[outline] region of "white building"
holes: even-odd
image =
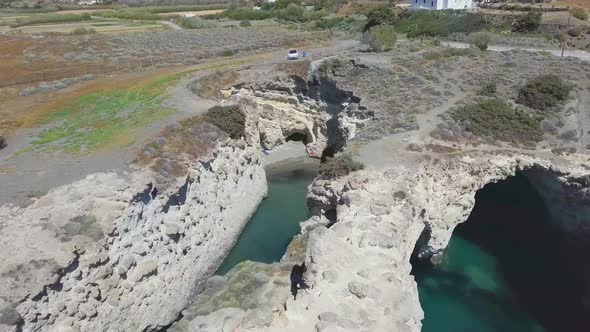
[[[473,4],[473,0],[410,0],[412,10],[413,9],[423,9],[434,10],[457,9],[468,9],[472,8]]]

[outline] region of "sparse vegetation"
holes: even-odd
[[[175,19],[175,23],[183,28],[188,29],[196,29],[213,28],[217,26],[218,25],[213,22],[209,21],[196,16],[192,16],[194,17],[179,17]]]
[[[446,61],[453,57],[460,56],[472,56],[476,54],[475,50],[468,48],[445,48],[441,50],[435,50],[428,52],[424,54],[424,59],[430,61],[434,60],[441,61]]]
[[[576,8],[572,9],[572,15],[577,18],[584,21],[588,20],[589,16],[588,12],[585,9],[581,8]]]
[[[488,46],[491,41],[492,37],[490,33],[481,31],[483,32],[475,32],[468,35],[466,39],[467,43],[473,47],[476,47],[482,51],[488,50]]]
[[[162,16],[155,14],[157,13],[152,13],[146,10],[140,10],[125,9],[121,10],[111,11],[98,12],[93,14],[93,15],[102,17],[107,18],[112,18],[132,20],[138,20],[153,21],[162,19]]]
[[[361,163],[353,159],[352,155],[346,153],[328,159],[320,165],[320,172],[324,177],[329,178],[336,178],[344,176],[349,174],[352,172],[364,169],[364,165]]]
[[[516,101],[519,103],[538,110],[544,111],[556,106],[559,102],[567,99],[572,88],[570,84],[565,83],[561,78],[555,75],[550,74],[540,76],[527,82],[525,86],[521,88]]]
[[[485,100],[459,108],[451,112],[451,117],[463,128],[467,131],[477,136],[484,137],[491,137],[496,140],[522,142],[536,142],[541,140],[543,136],[543,131],[540,125],[540,119],[527,113],[523,110],[519,109],[515,109],[508,103],[500,99]]]
[[[251,27],[252,25],[250,21],[251,20],[242,20],[240,23],[240,27]]]
[[[385,25],[379,25],[371,28],[369,32],[365,34],[364,40],[368,43],[372,51],[379,52],[392,50],[397,40],[395,29],[393,26]]]
[[[206,16],[206,18],[211,18],[215,19],[224,18],[241,21],[246,20],[263,20],[273,18],[289,22],[305,22],[318,20],[327,14],[322,11],[316,11],[307,9],[299,4],[298,2],[290,1],[277,1],[275,4],[267,3],[262,8],[257,10],[252,7],[233,5],[229,6],[228,9],[220,13]]]
[[[207,115],[207,121],[208,121],[229,135],[233,139],[238,139],[245,135],[245,115],[239,110],[238,106],[233,105],[231,106],[215,106],[208,110]]]

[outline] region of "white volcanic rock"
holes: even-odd
[[[150,173],[95,174],[73,184],[55,189],[25,209],[7,205],[0,207],[0,239],[3,249],[0,254],[3,262],[0,272],[0,294],[1,328],[9,331],[17,329],[16,324],[26,331],[129,331],[152,330],[171,323],[202,287],[203,283],[218,267],[267,191],[265,175],[258,149],[236,144],[217,147],[208,157],[195,161],[185,179],[180,179],[176,190],[170,189],[163,193],[156,193]]]

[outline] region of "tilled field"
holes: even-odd
[[[0,44],[4,50],[12,50],[0,56],[0,81],[2,86],[54,80],[91,73],[106,73],[182,64],[189,65],[217,56],[228,56],[240,52],[274,48],[289,45],[306,39],[318,37],[318,34],[304,33],[280,29],[220,28],[197,30],[173,30],[111,35],[66,36],[52,35],[32,35],[16,34],[0,36]],[[12,65],[5,67],[8,62]]]

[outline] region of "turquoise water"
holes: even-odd
[[[459,332],[463,331],[492,332],[529,332],[554,331],[565,332],[590,331],[589,312],[584,312],[581,296],[583,281],[579,277],[578,264],[564,236],[551,219],[541,199],[524,176],[518,175],[511,179],[487,186],[476,194],[476,205],[467,222],[456,228],[440,265],[435,268],[424,262],[413,262],[413,273],[417,281],[421,305],[425,313],[422,332]]]
[[[273,176],[268,179],[268,194],[242,232],[234,246],[216,273],[222,276],[240,262],[247,260],[268,263],[279,261],[293,237],[300,232],[299,222],[309,219],[308,207],[306,203],[307,187],[313,180],[315,174],[301,171],[296,171],[280,176]]]

